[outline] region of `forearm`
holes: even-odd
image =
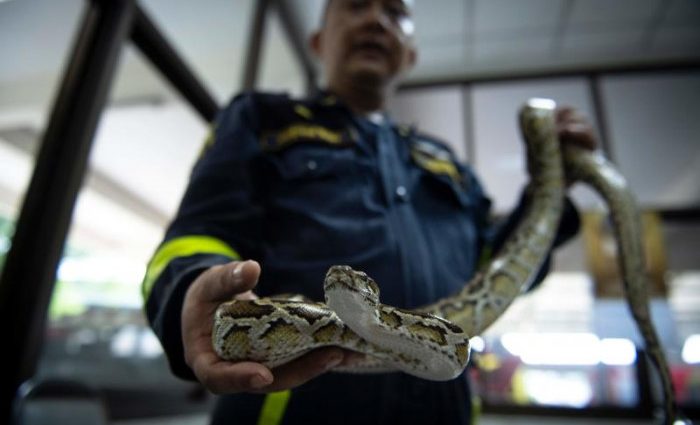
[[[192,380],[196,379],[193,372],[185,362],[181,328],[181,317],[184,298],[189,287],[196,278],[204,271],[213,266],[227,263],[232,259],[219,255],[198,254],[193,256],[174,259],[170,262],[153,284],[151,292],[145,295],[145,309],[150,326],[162,344],[172,373],[183,379]]]

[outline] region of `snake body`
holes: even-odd
[[[625,296],[630,311],[645,344],[645,350],[660,377],[663,397],[663,423],[668,425],[675,424],[691,424],[688,419],[682,418],[677,406],[669,367],[656,330],[651,317],[648,292],[649,282],[644,260],[641,226],[636,200],[624,177],[602,154],[583,151],[579,148],[570,146],[563,150],[564,161],[567,165],[567,175],[572,179],[583,182],[590,186],[605,200],[611,215],[618,254],[617,259],[622,273]]]
[[[469,361],[469,337],[481,333],[503,313],[512,302],[532,281],[551,249],[562,213],[565,188],[563,166],[566,162],[568,177],[588,183],[603,196],[610,208],[615,225],[628,303],[645,342],[647,350],[658,370],[663,386],[665,423],[669,424],[678,417],[668,367],[649,314],[638,215],[634,200],[622,176],[601,155],[575,148],[559,149],[554,118],[555,102],[545,99],[530,99],[520,111],[520,126],[526,145],[529,178],[526,208],[517,226],[494,257],[457,293],[415,310],[408,311],[379,303],[379,286],[366,274],[346,266],[331,266],[324,279],[325,303],[314,302],[299,296],[284,296],[223,303],[216,311],[212,337],[214,349],[221,358],[232,361],[252,360],[274,368],[319,347],[336,346],[365,354],[364,359],[338,371],[374,373],[399,370],[429,380],[447,380],[459,376]]]

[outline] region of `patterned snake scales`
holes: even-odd
[[[404,310],[379,303],[379,287],[370,277],[347,266],[334,266],[329,269],[324,282],[326,304],[313,302],[300,296],[284,296],[242,301],[236,300],[222,304],[216,312],[212,337],[215,350],[221,358],[232,361],[251,360],[273,367],[286,363],[315,348],[332,345],[367,354],[360,363],[337,370],[348,372],[382,372],[399,370],[425,379],[444,380],[455,378],[464,370],[469,359],[469,337],[481,333],[502,314],[515,298],[531,283],[551,248],[561,218],[565,190],[563,164],[566,163],[568,177],[589,184],[604,198],[610,209],[615,229],[628,304],[646,345],[646,349],[661,378],[664,400],[664,423],[672,425],[678,416],[668,367],[650,316],[641,242],[639,218],[634,199],[624,179],[602,155],[572,147],[560,152],[554,124],[554,102],[546,99],[530,99],[520,111],[520,125],[526,144],[529,176],[528,205],[518,225],[497,254],[458,293],[416,310]]]

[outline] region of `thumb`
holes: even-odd
[[[249,291],[256,285],[261,271],[260,266],[256,261],[250,260],[245,261],[234,261],[224,265],[211,268],[202,276],[202,280],[199,282],[200,296],[201,301],[208,302],[221,302],[231,300],[235,295]]]

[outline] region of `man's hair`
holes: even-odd
[[[325,0],[323,10],[320,19],[320,28],[322,28],[325,24],[325,23],[329,9],[330,4],[336,0]],[[404,0],[404,2],[411,6],[413,5],[413,0]]]

